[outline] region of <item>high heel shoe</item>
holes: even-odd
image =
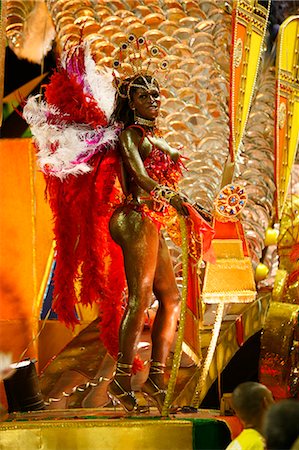
[[[161,414],[167,390],[159,387],[153,379],[152,376],[160,375],[163,377],[165,370],[165,365],[159,362],[151,362],[151,365],[148,378],[144,384],[142,388],[142,392],[153,400],[159,410]]]
[[[155,404],[161,415],[164,404],[167,390],[164,388],[159,387],[157,383],[153,380],[152,376],[160,376],[163,378],[165,371],[166,366],[159,362],[151,362],[151,365],[148,378],[144,384],[142,388],[142,392],[147,396],[151,398]],[[171,406],[168,411],[173,414],[178,411],[178,407]],[[163,384],[164,387],[164,381]]]
[[[128,391],[122,386],[116,378],[119,377],[131,377],[132,364],[126,364],[118,362],[116,367],[116,371],[113,379],[108,386],[108,395],[112,400],[116,400],[124,408],[127,413],[143,414],[149,411],[149,408],[146,406],[139,406],[134,393],[132,390]]]
[[[124,389],[117,379],[119,377],[131,377],[132,364],[126,364],[118,362],[116,368],[113,380],[111,382],[108,386],[108,393],[120,403],[124,408],[128,412],[133,412],[137,407],[137,401],[133,391],[128,391]]]

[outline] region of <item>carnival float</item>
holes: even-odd
[[[210,421],[221,417],[221,424],[229,424],[229,394],[241,381],[258,380],[271,390],[275,399],[299,398],[299,121],[299,8],[297,2],[283,2],[279,12],[277,2],[252,0],[9,0],[2,4],[0,74],[0,94],[2,106],[1,165],[1,353],[10,354],[16,372],[1,383],[4,420],[0,428],[8,446],[23,431],[34,443],[40,431],[44,443],[55,442],[54,433],[65,433],[65,448],[91,448],[100,428],[104,448],[113,448],[115,440],[125,448],[138,448],[146,442],[136,437],[142,428],[149,441],[147,448],[158,448],[159,439],[172,442],[171,448],[215,448],[203,441],[196,447],[189,434],[197,419]],[[107,396],[107,387],[115,369],[115,362],[100,338],[99,328],[103,319],[99,302],[88,306],[80,304],[80,276],[76,281],[75,327],[67,327],[53,309],[53,283],[57,263],[51,211],[45,195],[46,184],[37,156],[39,123],[31,122],[25,106],[34,96],[38,108],[43,101],[43,93],[58,63],[83,50],[86,56],[84,74],[88,79],[93,98],[97,98],[97,76],[115,69],[120,47],[125,51],[132,37],[162,50],[166,68],[161,91],[160,131],[172,147],[183,149],[185,169],[180,189],[212,215],[213,238],[212,243],[213,258],[192,260],[192,253],[182,237],[179,246],[166,236],[182,300],[176,336],[167,365],[167,391],[161,416],[175,421],[152,421],[157,412],[150,402],[148,421],[130,418],[131,429],[121,406]],[[150,330],[157,307],[154,295],[152,305],[146,313],[145,325],[138,355],[144,361],[150,358]],[[33,371],[36,396],[25,405],[13,395],[26,397],[25,381],[17,376],[24,365]],[[34,68],[33,75],[10,90],[8,77],[22,78],[22,73],[9,72],[10,61]],[[133,375],[132,384],[140,403],[148,405],[140,390],[147,368]],[[188,296],[190,269],[196,274],[195,299]],[[58,126],[48,130],[48,139],[61,143]],[[123,56],[129,72],[131,55],[129,51]],[[178,405],[180,411],[174,416],[169,412],[172,404]],[[74,434],[82,446],[74,447]],[[161,62],[153,51],[151,59]],[[102,266],[109,266],[109,256]],[[79,437],[80,426],[85,432]]]

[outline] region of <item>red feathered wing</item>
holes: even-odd
[[[109,232],[109,221],[115,207],[119,201],[120,192],[116,184],[118,161],[115,151],[111,149],[104,155],[95,155],[93,162],[93,169],[90,173],[76,177],[72,175],[62,181],[55,177],[48,177],[48,190],[50,202],[54,217],[54,228],[56,243],[56,266],[54,278],[54,299],[53,308],[59,319],[69,326],[74,326],[78,321],[75,310],[77,299],[74,284],[79,281],[81,286],[79,301],[86,305],[96,302],[99,306],[100,324],[100,336],[107,349],[112,356],[116,357],[118,352],[118,331],[123,312],[123,294],[125,286],[125,280],[121,248],[113,242]]]

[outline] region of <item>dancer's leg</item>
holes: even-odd
[[[159,302],[158,310],[154,322],[152,332],[152,361],[148,379],[144,385],[143,390],[154,399],[161,412],[165,397],[165,392],[164,371],[168,355],[174,338],[179,312],[179,294],[169,252],[165,241],[162,236],[160,238],[156,271],[154,281],[154,293]]]
[[[119,340],[119,351],[120,353],[118,362],[121,364],[132,364],[137,351],[137,347],[144,324],[146,310],[150,305],[152,298],[153,280],[154,280],[159,243],[159,235],[156,226],[147,218],[142,218],[141,214],[135,211],[124,211],[118,210],[111,219],[110,225],[110,229],[112,237],[121,247],[123,252],[125,269],[128,287],[128,304],[120,327]],[[120,383],[124,390],[130,390],[130,381],[128,377],[120,376],[116,373],[116,379]]]
[[[154,361],[158,361],[165,365],[174,337],[178,318],[180,302],[180,296],[175,277],[170,255],[168,247],[162,235],[160,238],[156,270],[154,280],[154,285],[153,290],[156,297],[159,302],[158,310],[154,322],[152,332],[152,358]]]

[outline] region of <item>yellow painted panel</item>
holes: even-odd
[[[280,43],[283,45],[284,49],[280,56],[280,69],[287,70],[292,73],[293,69],[293,64],[295,53],[296,39],[298,39],[297,34],[298,25],[298,21],[290,18],[285,23],[285,27],[283,31],[283,42]]]
[[[298,96],[294,104],[293,115],[292,125],[290,134],[289,149],[290,150],[288,156],[288,166],[291,170],[292,168],[295,160],[296,152],[298,149],[299,141],[298,143],[299,135],[299,88],[298,90]]]
[[[139,450],[141,449],[146,450],[165,449],[169,448],[173,450],[192,450],[192,423],[185,421],[169,421],[165,422],[148,420],[144,421],[139,421],[135,420],[125,421],[118,420],[114,422],[100,421],[89,421],[89,422],[77,420],[72,422],[68,421],[55,421],[51,423],[39,424],[32,426],[22,427],[18,423],[18,429],[8,429],[5,431],[1,431],[1,441],[0,450],[30,450],[35,449],[52,450],[58,448],[65,450],[83,449],[88,450],[113,450],[122,449]]]
[[[250,46],[250,51],[248,61],[248,70],[246,76],[246,84],[244,98],[244,108],[242,116],[241,130],[244,130],[245,125],[248,115],[249,109],[251,106],[251,97],[253,93],[257,70],[258,64],[259,64],[260,48],[262,44],[263,37],[252,31]]]

